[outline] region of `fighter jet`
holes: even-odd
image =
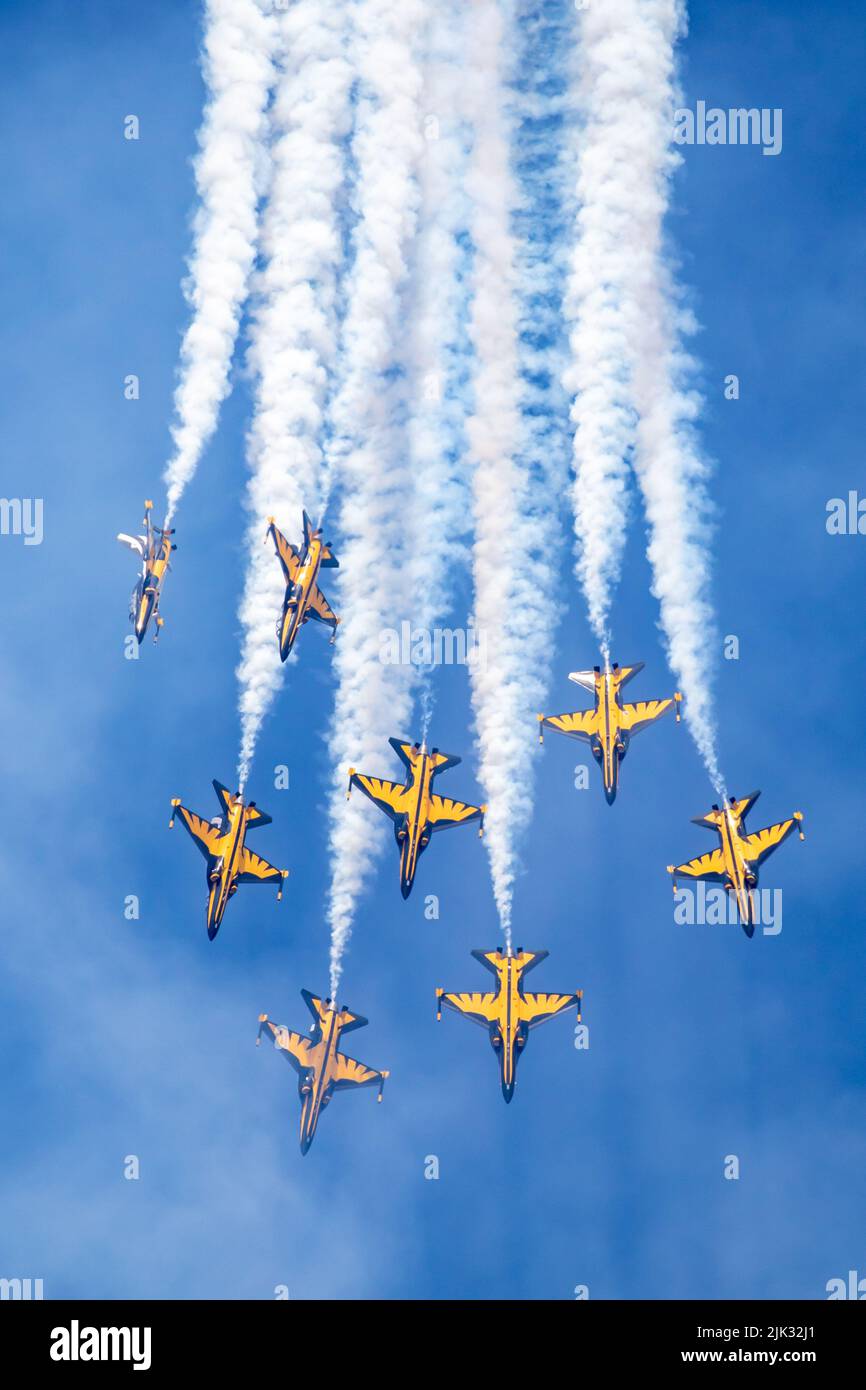
[[[300,1146],[302,1154],[306,1154],[311,1146],[321,1114],[336,1091],[378,1085],[380,1103],[385,1081],[391,1073],[387,1070],[376,1071],[338,1051],[341,1034],[366,1026],[368,1020],[336,1005],[329,999],[323,1000],[305,989],[300,992],[314,1020],[310,1037],[269,1021],[267,1013],[259,1015],[259,1034],[256,1041],[259,1046],[262,1033],[267,1029],[272,1036],[276,1048],[281,1049],[299,1076],[298,1090],[301,1101]]]
[[[802,826],[803,814],[796,810],[790,818],[752,834],[746,834],[745,816],[760,795],[760,791],[755,791],[743,798],[728,797],[721,808],[715,804],[706,816],[693,819],[693,823],[711,829],[719,835],[720,847],[677,866],[667,865],[668,871],[673,877],[673,892],[677,892],[676,874],[723,884],[727,891],[735,894],[741,924],[747,936],[752,938],[756,922],[752,892],[758,883],[758,866],[797,828],[801,841],[805,838]]]
[[[591,753],[602,768],[604,793],[609,805],[616,799],[619,781],[619,767],[628,750],[631,736],[657,720],[674,704],[679,723],[681,695],[677,692],[672,699],[645,701],[623,705],[620,701],[620,691],[645,665],[641,662],[631,666],[594,667],[592,671],[571,672],[567,678],[595,695],[595,709],[551,716],[539,714],[539,741],[543,742],[545,724],[571,737],[589,742]]]
[[[432,793],[432,781],[443,771],[461,763],[460,757],[445,754],[434,748],[428,752],[426,745],[392,738],[388,741],[411,774],[406,785],[360,774],[350,767],[347,800],[354,785],[366,794],[394,823],[394,833],[400,852],[400,887],[403,898],[407,899],[412,889],[419,857],[427,847],[432,832],[480,820],[479,836],[483,834],[485,806],[478,807]]]
[[[499,1060],[502,1091],[506,1103],[510,1103],[514,1091],[517,1063],[525,1047],[530,1030],[575,1006],[581,1020],[582,990],[569,994],[526,994],[523,990],[523,977],[549,955],[548,951],[526,952],[519,946],[515,955],[509,945],[505,952],[500,948],[491,951],[473,950],[470,954],[497,977],[497,993],[449,993],[437,987],[437,1020],[441,1020],[441,1008],[444,1004],[488,1029],[491,1044]]]
[[[255,802],[244,803],[240,792],[233,796],[225,786],[214,780],[213,785],[222,808],[222,814],[208,822],[183,806],[179,799],[171,799],[172,810],[169,827],[173,827],[175,816],[179,817],[207,861],[206,871],[208,892],[206,925],[209,939],[213,940],[219,929],[228,903],[235,893],[239,884],[274,882],[278,884],[277,900],[281,899],[284,880],[288,877],[288,870],[278,869],[246,847],[245,838],[250,829],[272,823],[272,818],[257,809]]]
[[[156,631],[153,638],[155,642],[164,623],[158,612],[162,585],[166,572],[170,567],[170,554],[177,548],[170,538],[175,533],[173,529],[153,527],[151,519],[152,501],[146,499],[144,520],[145,534],[133,537],[120,532],[116,539],[141,557],[141,572],[130,601],[130,616],[138,642],[142,643],[151,617],[155,617]]]
[[[269,518],[269,528],[266,536],[272,536],[286,582],[286,589],[281,616],[277,624],[277,634],[281,658],[284,663],[291,651],[300,629],[311,618],[330,626],[332,630],[332,644],[335,639],[337,626],[340,620],[333,612],[317,584],[319,569],[338,567],[338,562],[331,549],[330,543],[323,543],[321,529],[314,529],[310,517],[303,511],[303,545],[300,553],[280,532],[273,517]]]

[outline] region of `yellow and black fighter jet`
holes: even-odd
[[[743,798],[728,797],[721,808],[715,804],[706,816],[693,819],[693,823],[714,830],[720,837],[720,847],[677,866],[668,865],[668,871],[673,877],[673,892],[677,892],[677,875],[719,883],[736,896],[740,921],[747,936],[753,937],[756,922],[752,894],[758,883],[758,866],[797,828],[801,841],[805,838],[802,826],[803,814],[797,810],[789,818],[752,834],[746,833],[745,816],[760,795],[760,791],[755,791]]]
[[[246,847],[245,838],[251,828],[272,823],[272,818],[257,809],[255,802],[244,803],[240,793],[233,796],[225,786],[214,780],[213,785],[222,807],[222,814],[208,822],[183,806],[179,799],[172,799],[171,829],[177,814],[207,861],[207,931],[209,939],[213,940],[221,924],[227,905],[241,883],[278,883],[277,899],[281,900],[283,883],[289,872],[275,867]]]
[[[517,1063],[525,1047],[530,1030],[573,1007],[577,1007],[577,1018],[581,1020],[582,990],[569,994],[526,994],[523,990],[523,977],[549,955],[548,951],[526,952],[519,946],[515,955],[510,946],[503,952],[501,947],[491,951],[474,950],[470,954],[497,977],[497,991],[493,993],[449,993],[437,987],[437,1019],[441,1019],[441,1009],[444,1004],[488,1029],[491,1044],[499,1060],[502,1091],[506,1102],[510,1103],[514,1091]]]
[[[621,668],[617,662],[603,670],[597,665],[593,670],[569,673],[568,678],[595,695],[595,709],[551,716],[539,714],[539,741],[543,742],[545,724],[569,736],[589,742],[592,754],[602,769],[604,792],[608,804],[613,804],[618,790],[620,764],[626,755],[631,737],[665,714],[673,703],[676,707],[676,718],[679,723],[681,695],[677,692],[669,699],[646,701],[623,705],[620,700],[620,691],[644,666],[643,662]]]
[[[282,535],[271,516],[267,535],[272,537],[286,582],[286,589],[281,616],[277,624],[277,635],[282,662],[288,658],[301,627],[311,618],[330,626],[332,630],[332,644],[335,639],[337,626],[340,620],[334,613],[318,586],[317,581],[320,569],[338,567],[339,563],[332,551],[330,543],[323,543],[321,529],[314,529],[308,514],[303,511],[303,546],[300,552]]]
[[[432,790],[433,780],[442,772],[461,763],[460,757],[445,754],[434,748],[428,752],[426,745],[391,738],[389,742],[411,774],[408,783],[400,784],[361,774],[350,767],[347,799],[354,785],[364,792],[394,823],[394,833],[400,852],[400,884],[402,896],[407,899],[412,888],[419,857],[427,847],[432,832],[480,820],[479,835],[483,834],[485,806],[478,807],[435,794]]]
[[[158,637],[164,621],[158,613],[162,584],[170,564],[170,554],[178,547],[170,540],[174,533],[174,529],[154,527],[151,520],[152,501],[146,499],[144,520],[145,534],[133,537],[120,532],[116,539],[141,557],[141,572],[130,601],[130,616],[139,645],[143,640],[152,616],[155,620],[154,642]]]
[[[256,1041],[258,1046],[266,1028],[273,1037],[274,1046],[282,1051],[299,1076],[298,1090],[301,1101],[300,1146],[302,1154],[306,1154],[312,1143],[320,1116],[336,1091],[378,1085],[380,1102],[385,1081],[391,1072],[374,1070],[338,1051],[342,1034],[366,1026],[368,1019],[339,1008],[329,999],[323,1000],[305,989],[300,991],[314,1020],[310,1035],[306,1036],[271,1022],[266,1014],[259,1015],[259,1034]]]

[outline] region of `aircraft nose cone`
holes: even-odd
[[[208,923],[207,928],[207,933],[209,940],[213,941],[219,930],[219,924]]]
[[[312,1143],[312,1136],[301,1138],[300,1145],[300,1153],[304,1156],[308,1153]]]
[[[755,924],[751,920],[747,921],[742,921],[741,924],[746,935],[750,939],[753,937],[755,929]]]
[[[401,880],[401,893],[404,900],[410,896],[413,885],[413,880]]]
[[[612,805],[615,801],[617,793],[617,787],[615,786],[611,787],[605,784],[604,791],[605,799],[609,805]]]
[[[504,1099],[507,1104],[510,1104],[514,1093],[514,1080],[510,1082],[502,1082],[502,1091]]]

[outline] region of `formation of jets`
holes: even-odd
[[[350,767],[347,798],[355,785],[393,821],[395,837],[400,853],[400,890],[405,900],[411,892],[419,858],[428,845],[432,832],[479,821],[479,835],[483,834],[485,806],[478,807],[438,795],[432,791],[433,781],[438,775],[462,761],[460,757],[444,754],[435,748],[428,751],[425,744],[412,744],[393,737],[388,741],[410,774],[406,783],[397,783],[362,774]]]
[[[130,536],[120,532],[116,538],[140,557],[141,563],[140,574],[130,601],[130,617],[138,643],[142,643],[151,619],[155,622],[154,642],[164,622],[159,613],[159,605],[164,578],[170,566],[170,555],[177,547],[171,540],[174,531],[165,527],[159,528],[152,525],[151,514],[154,502],[146,500],[143,524],[146,532],[142,535]]]
[[[355,786],[392,820],[398,850],[400,891],[405,900],[411,893],[420,859],[435,831],[475,823],[482,835],[486,808],[437,794],[433,781],[462,760],[421,743],[391,737],[390,744],[406,769],[403,782],[389,781],[349,768],[348,797]],[[582,990],[569,994],[525,993],[523,977],[548,956],[547,951],[505,948],[471,953],[496,979],[495,991],[459,993],[436,989],[438,1019],[444,1006],[485,1027],[498,1062],[502,1092],[507,1103],[513,1098],[517,1064],[532,1028],[573,1008],[581,1018]],[[297,1072],[301,1105],[300,1144],[302,1153],[309,1151],[321,1114],[336,1091],[378,1085],[380,1101],[388,1071],[373,1069],[339,1051],[342,1035],[365,1025],[368,1020],[304,989],[301,993],[314,1020],[310,1035],[301,1035],[260,1015],[258,1042],[266,1031]],[[608,663],[568,674],[570,679],[594,696],[593,708],[554,715],[538,714],[540,741],[546,727],[586,742],[601,771],[605,799],[613,805],[620,786],[620,768],[633,736],[674,709],[679,723],[681,696],[623,704],[622,690],[643,668],[643,663],[623,666]],[[249,830],[272,822],[253,802],[213,781],[221,812],[208,821],[173,799],[170,826],[179,817],[206,861],[206,929],[211,941],[217,936],[228,904],[242,883],[275,883],[279,900],[287,873],[252,851],[246,842]],[[730,797],[694,822],[711,829],[719,836],[719,847],[679,865],[667,866],[677,892],[677,876],[721,883],[736,899],[739,917],[746,934],[752,937],[756,921],[753,895],[760,865],[796,828],[803,839],[801,812],[749,835],[744,819],[760,793],[741,798]],[[332,547],[304,511],[300,549],[291,544],[271,517],[268,528],[285,580],[285,596],[275,627],[281,661],[288,659],[302,627],[312,618],[330,627],[333,643],[339,621],[319,586],[321,570],[339,566]],[[174,543],[172,529],[152,525],[152,502],[145,502],[144,535],[117,537],[140,557],[141,569],[129,613],[139,644],[153,619],[156,639],[164,622],[158,609]]]

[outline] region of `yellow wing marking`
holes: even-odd
[[[483,1026],[487,1026],[499,1018],[500,1010],[498,1002],[499,996],[492,993],[442,993],[441,1002]]]
[[[239,879],[243,882],[272,882],[282,879],[283,875],[282,871],[271,864],[260,856],[244,846],[242,853],[239,871]]]
[[[481,808],[474,806],[446,797],[434,794],[430,799],[428,817],[428,821],[432,829],[437,830],[460,824],[468,823],[481,817],[483,813]]]
[[[677,866],[674,873],[697,878],[711,878],[715,877],[722,879],[727,877],[725,862],[721,849],[716,849]]]
[[[310,1039],[283,1026],[274,1024],[269,1021],[266,1025],[272,1034],[275,1047],[285,1052],[288,1058],[298,1072],[313,1067],[312,1051],[313,1045]]]
[[[272,530],[276,551],[284,572],[287,582],[295,583],[300,567],[300,558],[297,550],[283,535],[276,526],[272,524]]]
[[[380,1082],[381,1073],[341,1053],[337,1053],[335,1057],[335,1064],[333,1074],[334,1089],[341,1089],[353,1086],[362,1086]]]
[[[596,710],[580,711],[553,716],[545,716],[541,722],[565,734],[581,738],[589,738],[594,734],[598,733],[600,726],[599,714]]]
[[[351,778],[351,785],[357,786],[363,792],[382,810],[395,821],[407,813],[410,807],[409,789],[400,784],[354,772]]]
[[[520,1001],[520,1009],[522,1018],[529,1023],[529,1027],[534,1027],[570,1007],[577,1005],[579,997],[575,994],[537,993],[524,995]]]
[[[314,586],[308,601],[308,611],[311,616],[327,624],[335,625],[339,621],[318,586]]]
[[[669,709],[673,702],[672,698],[661,700],[642,701],[622,706],[620,712],[620,722],[623,728],[631,732],[637,732],[659,718]]]
[[[796,821],[793,817],[745,837],[742,843],[742,851],[747,862],[759,864],[771,854],[787,837],[795,827]]]
[[[219,845],[222,838],[221,829],[179,804],[174,810],[205,857],[217,857],[219,853]]]

